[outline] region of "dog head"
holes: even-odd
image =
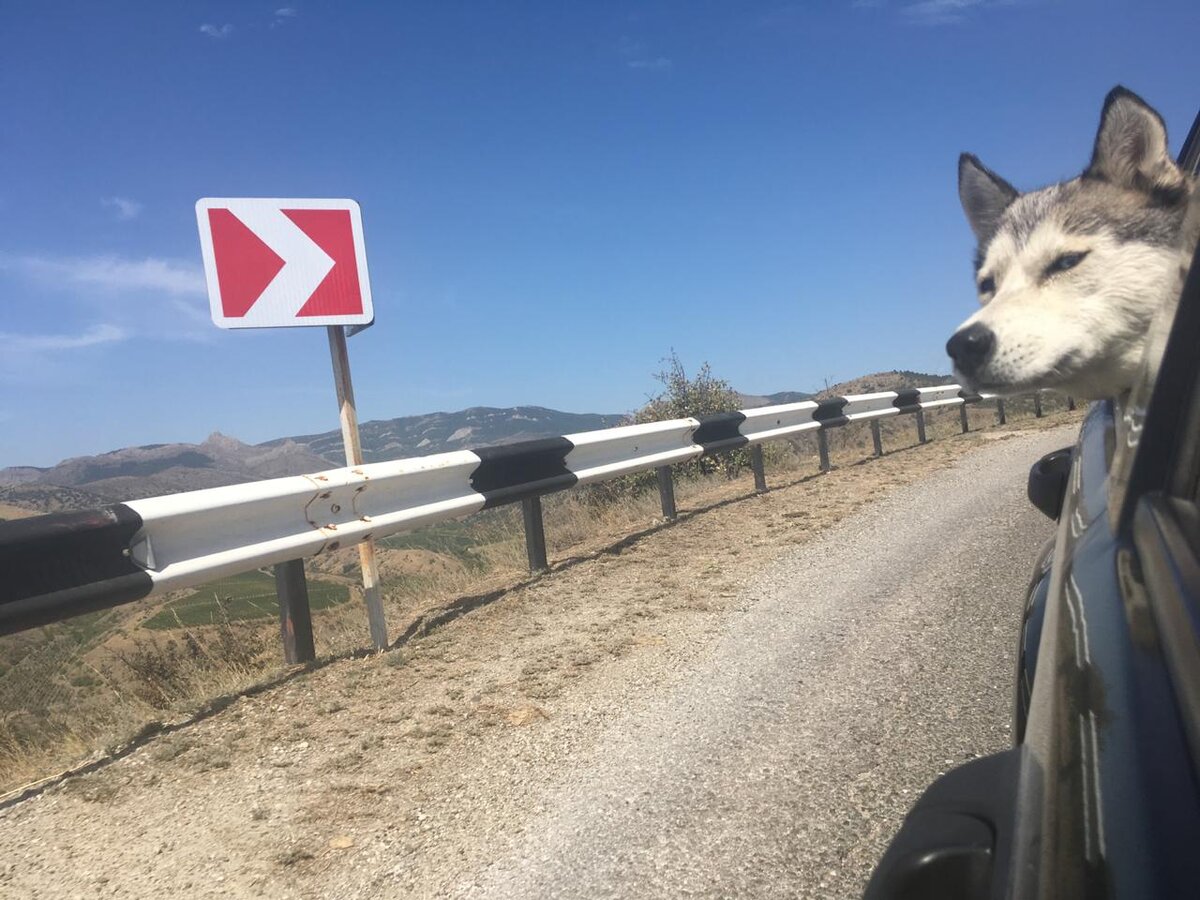
[[[976,285],[982,308],[964,322],[946,344],[958,378],[975,390],[1005,394],[1049,387],[1081,398],[1111,397],[1129,388],[1136,376],[1146,332],[1156,309],[1176,285],[1181,233],[1191,181],[1170,157],[1164,123],[1156,112],[1132,92],[1118,86],[1106,98],[1090,164],[1081,177],[1023,194],[967,153],[959,161],[959,196],[977,241]]]

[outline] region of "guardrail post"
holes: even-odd
[[[965,434],[969,432],[969,422],[966,402],[964,402],[959,408],[960,421],[961,427],[961,432]]]
[[[1043,417],[1043,411],[1040,392],[1035,392],[1033,396],[1035,417],[1039,418]]]
[[[817,431],[817,438],[819,458],[820,472],[829,472],[831,468],[827,438],[824,430]]]
[[[527,553],[530,572],[537,573],[548,569],[543,518],[540,497],[535,496],[522,499],[522,506]]]
[[[924,410],[917,410],[915,414],[918,439],[919,443],[923,444],[927,443],[926,424]]]
[[[1068,411],[1076,411],[1076,402],[1072,396],[1067,396],[1067,407]]]
[[[883,453],[880,425],[877,419],[869,422],[871,431],[874,453],[875,457],[881,457]]]
[[[1003,398],[997,398],[997,425],[1006,425],[1006,414],[1004,402]]]
[[[305,663],[315,660],[315,652],[309,601],[303,559],[296,559],[273,566],[280,612],[280,623],[285,663],[290,664]]]
[[[761,444],[755,444],[750,448],[751,460],[751,466],[754,476],[755,489],[756,493],[764,493],[768,490],[765,477],[763,453]]]
[[[656,470],[662,510],[664,517],[670,520],[676,520],[677,514],[673,485],[672,474],[669,466],[659,466]]]

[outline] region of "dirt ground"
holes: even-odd
[[[666,672],[684,664],[724,612],[746,601],[740,590],[763,564],[887,492],[951,463],[973,449],[1024,431],[1059,426],[1071,418],[1060,415],[955,437],[842,466],[827,474],[772,481],[769,493],[755,497],[746,478],[702,499],[703,508],[682,504],[680,520],[616,540],[611,535],[553,564],[551,573],[527,581],[440,625],[434,610],[403,646],[385,653],[341,660],[233,702],[223,711],[160,736],[88,774],[63,779],[25,799],[10,794],[0,812],[0,895],[14,898],[207,896],[264,897],[441,896],[452,877],[513,835],[499,832],[522,815],[536,815],[534,784],[511,782],[512,761],[536,756],[538,779],[554,779],[555,762],[580,748],[573,746],[614,712],[601,701],[639,655],[659,654]]]

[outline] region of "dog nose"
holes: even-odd
[[[947,343],[946,350],[960,372],[966,374],[977,370],[989,357],[995,345],[995,335],[990,329],[978,322],[955,333]]]

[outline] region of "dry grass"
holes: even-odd
[[[183,718],[209,698],[235,693],[282,672],[276,623],[267,619],[153,632],[137,625],[162,607],[161,599],[101,613],[0,640],[0,792],[50,773],[123,741],[151,722]],[[386,613],[393,638],[426,615],[472,597],[485,597],[529,581],[519,508],[509,507],[468,520],[473,543],[467,560],[425,549],[382,550]],[[551,565],[583,559],[664,524],[655,489],[600,503],[585,490],[550,496],[543,502]],[[361,649],[366,641],[365,615],[356,587],[349,603],[313,614],[318,656],[337,657]],[[676,504],[684,515],[719,506],[753,491],[748,471],[732,481],[719,475],[677,481]],[[776,485],[804,480],[817,473],[817,441],[813,434],[766,446],[767,481]],[[580,648],[569,661],[529,659],[519,676],[528,696],[540,701],[557,689],[542,670],[546,667],[581,669],[607,654],[620,655],[628,646]],[[833,466],[847,468],[871,456],[871,434],[865,423],[827,432]],[[914,417],[906,416],[882,422],[883,445],[889,454],[917,444]],[[926,415],[929,440],[947,439],[961,432],[957,408]],[[995,408],[978,406],[969,410],[972,430],[995,427]],[[420,739],[432,746],[445,739],[435,716],[425,716]],[[1032,425],[1031,410],[1009,403],[1009,421]],[[320,562],[323,578],[343,564],[341,558]],[[388,654],[389,665],[404,666],[409,650]],[[435,649],[435,634],[419,642],[426,650]],[[1060,412],[1047,401],[1047,414]],[[1064,421],[1057,413],[1045,423]]]
[[[0,503],[0,521],[32,517],[39,514],[37,512],[8,504]]]

